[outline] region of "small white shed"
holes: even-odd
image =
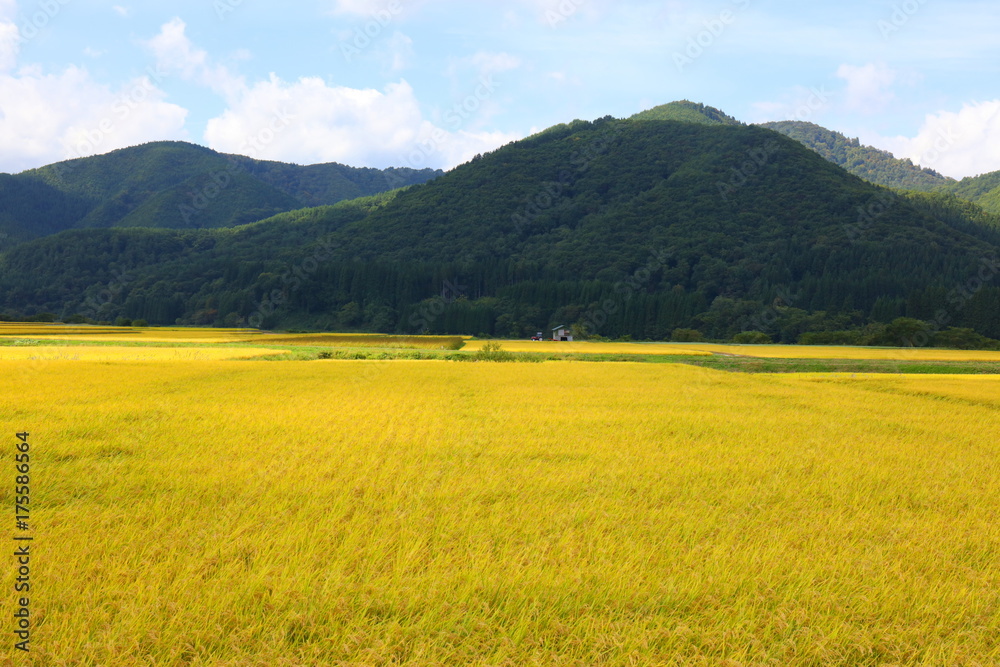
[[[571,342],[574,340],[570,329],[563,325],[561,325],[553,329],[552,336],[552,341],[566,341]]]

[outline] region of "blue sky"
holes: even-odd
[[[303,164],[334,161],[357,166],[452,167],[480,153],[573,118],[625,117],[649,107],[683,98],[706,103],[747,122],[790,119],[813,121],[957,178],[1000,169],[1000,3],[957,0],[880,0],[810,3],[758,0],[666,1],[557,0],[307,0],[294,4],[259,0],[175,0],[169,3],[123,0],[0,0],[0,171],[14,172],[65,159],[161,139],[183,139],[222,151]]]

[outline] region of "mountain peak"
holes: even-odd
[[[632,116],[629,120],[646,121],[672,121],[711,125],[732,125],[739,126],[744,124],[716,108],[687,100],[681,100],[651,108]]]

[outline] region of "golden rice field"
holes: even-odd
[[[827,359],[872,360],[948,361],[1000,361],[1000,351],[968,350],[951,350],[931,348],[893,348],[829,346],[779,345],[746,345],[703,343],[632,343],[577,341],[570,342],[507,340],[500,342],[504,349],[513,352],[534,352],[564,354],[625,354],[648,355],[701,356],[715,354],[776,359]],[[491,341],[483,340],[468,340],[462,350],[477,351]]]
[[[747,375],[672,364],[612,363],[289,362],[155,361],[130,363],[1,361],[0,430],[12,458],[16,431],[31,432],[33,666],[604,665],[1000,665],[1000,376]],[[1,564],[6,666],[27,664],[10,656],[14,569],[10,556]],[[2,505],[13,512],[13,463],[0,490]]]
[[[781,359],[828,359],[938,361],[1000,361],[1000,351],[978,350],[954,350],[931,348],[891,348],[835,346],[779,345],[739,345],[684,343],[685,348],[716,354],[727,354],[751,357]]]
[[[370,334],[341,334],[326,333],[322,334],[263,334],[249,341],[281,345],[305,345],[339,347],[385,347],[411,349],[461,349],[468,337],[458,336],[417,336]]]
[[[504,350],[515,352],[531,352],[565,354],[629,354],[695,356],[710,356],[710,351],[695,349],[693,345],[670,343],[628,343],[579,341],[570,342],[517,340],[509,341],[499,341]],[[462,350],[479,351],[484,345],[495,341],[481,340],[468,340]]]
[[[228,329],[181,327],[155,327],[146,328],[70,325],[38,323],[10,323],[0,322],[0,338],[16,337],[27,338],[43,338],[47,340],[92,340],[106,342],[161,342],[230,343],[254,340],[262,333],[252,329]]]
[[[277,353],[275,349],[261,348],[194,347],[127,347],[105,346],[78,346],[68,347],[43,345],[23,347],[0,347],[0,361],[22,360],[39,361],[101,361],[108,362],[131,361],[206,361],[236,359],[247,359],[265,356],[272,356]]]
[[[381,334],[339,334],[335,333],[301,334],[268,333],[253,329],[230,329],[183,327],[160,327],[144,328],[0,322],[0,341],[22,338],[55,341],[156,344],[194,344],[205,345],[248,344],[286,346],[312,346],[358,348],[381,348],[478,351],[489,341],[460,336],[412,336]],[[771,359],[897,360],[920,361],[1000,361],[1000,351],[966,350],[950,350],[931,348],[891,348],[836,346],[748,345],[701,343],[631,343],[582,341],[564,342],[520,340],[500,341],[504,349],[511,352],[537,352],[560,354],[621,354],[686,356],[729,355]]]
[[[96,341],[105,342],[199,344],[251,343],[273,345],[349,347],[387,347],[421,349],[459,349],[466,337],[456,336],[410,336],[375,334],[281,334],[267,333],[252,329],[234,329],[179,327],[151,327],[141,328],[69,325],[38,323],[0,323],[0,340],[7,338],[38,338],[61,341]]]

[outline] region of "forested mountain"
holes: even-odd
[[[781,121],[760,124],[761,126],[784,134],[800,142],[826,159],[842,167],[851,173],[875,184],[888,187],[924,191],[930,191],[956,182],[932,170],[915,165],[908,159],[897,159],[890,152],[863,145],[855,138],[850,138],[812,123],[799,121]]]
[[[965,178],[958,182],[954,182],[940,188],[941,191],[952,193],[961,198],[974,202],[986,211],[1000,215],[1000,170],[978,176]]]
[[[440,175],[442,171],[402,169],[359,169],[337,164],[301,166],[221,154],[206,148],[182,142],[156,142],[97,156],[67,161],[14,175],[0,174],[0,250],[19,242],[74,228],[147,227],[180,229],[230,227],[256,221],[286,211],[334,203],[425,181]]]
[[[377,197],[291,213],[233,229],[181,230],[113,229],[71,231],[27,243],[0,258],[0,309],[16,317],[48,311],[65,318],[78,312],[93,319],[142,318],[158,324],[184,323],[522,336],[562,323],[601,336],[664,339],[683,328],[715,339],[754,329],[786,342],[829,331],[886,332],[900,316],[921,319],[926,332],[966,326],[984,335],[1000,338],[1000,290],[996,286],[1000,222],[973,205],[944,194],[897,194],[859,179],[791,139],[759,126],[606,118],[593,122],[573,121],[484,155],[427,183]]]
[[[686,100],[682,100],[655,107],[632,116],[631,120],[644,120],[673,121],[712,125],[744,125],[739,121],[716,108]]]

